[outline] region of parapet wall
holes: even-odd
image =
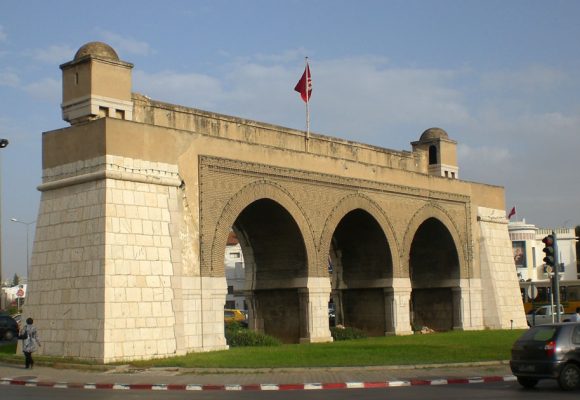
[[[307,139],[306,132],[269,124],[161,102],[152,100],[144,96],[133,93],[134,108],[133,121],[142,123],[188,131],[204,135],[219,137],[250,144],[255,144],[280,149],[295,151],[306,151],[314,156],[319,156],[335,158],[353,161],[363,164],[375,165],[408,171],[426,173],[426,163],[422,161],[423,153],[414,153],[406,151],[396,151],[346,140],[311,133]]]

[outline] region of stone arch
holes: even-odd
[[[464,242],[459,233],[459,229],[453,219],[443,207],[433,202],[429,202],[415,212],[409,221],[404,237],[402,247],[401,247],[403,263],[401,263],[402,273],[405,277],[410,277],[409,272],[409,257],[414,236],[421,225],[430,218],[438,220],[447,230],[450,234],[458,254],[459,270],[459,279],[468,278],[467,246]]]
[[[214,271],[223,271],[224,251],[228,235],[232,226],[241,212],[252,203],[261,199],[269,199],[279,204],[293,218],[299,229],[303,239],[307,257],[308,273],[309,276],[316,274],[315,268],[317,258],[316,249],[313,231],[311,225],[307,219],[304,212],[290,192],[283,187],[274,182],[267,180],[257,180],[245,186],[232,196],[222,210],[216,224],[211,249],[211,260],[210,273],[214,274]]]
[[[322,277],[327,275],[327,259],[330,249],[332,237],[338,225],[344,216],[353,210],[360,209],[368,213],[374,218],[381,228],[386,237],[389,244],[392,257],[393,267],[393,275],[400,269],[400,247],[394,232],[394,228],[380,206],[367,196],[360,193],[356,193],[344,197],[338,201],[327,217],[321,235],[319,245],[319,261],[318,270]]]
[[[328,276],[326,260],[331,258],[333,267],[331,273],[331,303],[335,317],[329,321],[360,329],[373,336],[380,336],[392,331],[392,312],[386,305],[386,291],[392,291],[394,267],[399,260],[396,239],[389,221],[379,206],[367,196],[357,193],[342,198],[331,211],[326,221],[321,238],[319,260],[325,260],[325,265],[320,267]]]

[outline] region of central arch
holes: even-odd
[[[393,269],[391,252],[385,235],[377,221],[367,212],[361,209],[356,209],[345,215],[338,225],[333,236],[330,254],[332,269],[332,299],[335,306],[336,322],[343,325],[360,329],[372,336],[383,336],[387,330],[384,287],[393,275]]]
[[[245,262],[245,296],[249,309],[249,328],[277,337],[287,343],[297,343],[309,337],[307,297],[302,296],[306,289],[309,275],[315,271],[316,256],[310,227],[297,203],[283,187],[267,181],[258,181],[248,185],[232,196],[224,208],[218,223],[212,249],[212,271],[220,270],[223,263],[225,248],[228,234],[233,229],[240,243]]]
[[[397,266],[398,257],[394,257],[391,248],[395,249],[394,254],[398,254],[396,250],[396,241],[392,233],[392,228],[380,208],[369,197],[359,194],[344,197],[331,212],[328,218],[322,236],[320,260],[325,254],[328,258],[326,266],[330,268],[332,292],[331,300],[335,318],[330,322],[360,329],[372,336],[381,336],[394,330],[392,309],[386,306],[387,300],[385,290],[392,289],[394,273]]]

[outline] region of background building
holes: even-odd
[[[527,223],[523,220],[509,223],[509,233],[512,243],[515,267],[520,281],[541,281],[550,279],[545,269],[543,259],[545,255],[542,250],[544,246],[542,239],[553,231],[551,229],[539,228],[532,224]],[[576,245],[577,241],[574,228],[558,228],[554,230],[557,238],[559,264],[563,265],[562,280],[578,280],[580,277],[580,273],[577,262]]]
[[[234,309],[247,310],[244,293],[245,275],[244,260],[242,250],[238,240],[234,232],[231,232],[227,239],[225,257],[224,261],[225,267],[225,272],[227,284],[227,292],[225,308],[230,309]]]

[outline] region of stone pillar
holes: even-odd
[[[264,333],[264,320],[262,317],[258,317],[261,315],[259,305],[258,296],[255,295],[253,291],[245,291],[244,294],[248,307],[248,323],[249,329],[253,330],[257,332]]]
[[[344,321],[342,309],[342,291],[339,289],[334,289],[331,294],[333,301],[335,309],[335,325],[344,325]]]
[[[307,287],[299,290],[300,326],[300,343],[330,342],[333,340],[329,330],[328,305],[331,290],[329,278],[322,277],[309,277],[307,283]]]
[[[459,287],[452,288],[453,319],[452,328],[454,330],[463,330],[463,326],[464,306],[462,289],[463,288]],[[465,294],[468,296],[468,292]]]
[[[459,287],[452,289],[453,293],[453,304],[455,312],[453,324],[453,329],[474,330],[479,330],[483,329],[482,304],[482,297],[481,280],[473,278],[471,279],[461,279]],[[456,309],[459,302],[460,310]]]
[[[310,313],[309,295],[308,288],[299,288],[298,290],[299,322],[299,343],[310,343],[311,322]]]
[[[406,278],[393,278],[393,288],[384,288],[385,294],[386,317],[387,326],[393,327],[391,331],[386,330],[384,334],[393,335],[406,335],[413,334],[410,317],[410,310],[411,286],[410,279]]]
[[[395,325],[396,321],[395,316],[396,311],[394,291],[393,288],[383,288],[384,293],[385,315],[385,325],[384,329],[385,333],[385,336],[395,335]]]
[[[225,277],[201,277],[201,299],[202,329],[202,351],[224,350],[229,348],[225,339],[224,330],[224,312],[225,300],[227,292],[227,285]]]

